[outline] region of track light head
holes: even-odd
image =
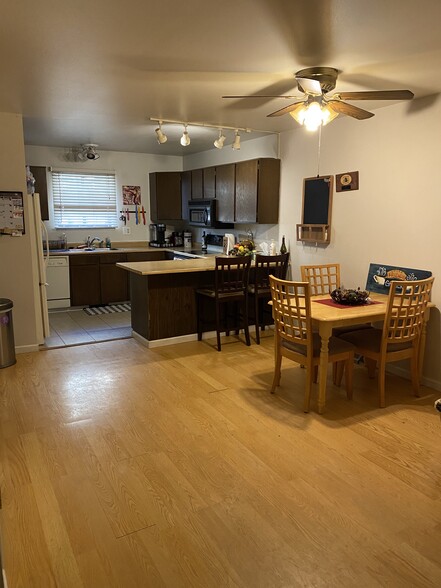
[[[187,125],[184,125],[184,131],[182,137],[181,136],[180,142],[182,146],[189,146],[191,141],[187,131]]]
[[[240,150],[240,135],[238,130],[236,128],[235,133],[235,137],[232,147],[235,150]]]
[[[224,145],[224,140],[225,142],[226,138],[222,133],[222,129],[220,129],[218,138],[214,141],[214,146],[219,149],[222,149]]]
[[[166,135],[162,130],[162,122],[159,122],[159,127],[155,129],[155,132],[157,136],[157,140],[159,144],[164,144],[168,139]]]

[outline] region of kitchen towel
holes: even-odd
[[[119,304],[102,306],[92,307],[87,307],[83,309],[85,313],[91,316],[94,315],[100,315],[123,312],[131,310],[131,303],[125,303],[123,304]]]

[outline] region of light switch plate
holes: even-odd
[[[126,226],[124,227],[123,228],[123,233],[124,235],[128,235],[132,232],[131,231],[130,227]]]

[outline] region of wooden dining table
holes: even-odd
[[[383,321],[386,315],[388,296],[371,292],[370,298],[374,303],[357,306],[331,305],[318,301],[330,301],[329,296],[322,295],[311,297],[311,315],[313,327],[318,330],[321,340],[319,374],[318,413],[322,414],[325,408],[327,375],[329,352],[329,341],[333,328],[350,326]],[[435,305],[429,303],[425,313],[419,353],[419,370],[421,375],[425,347],[426,327],[430,312],[430,307]]]

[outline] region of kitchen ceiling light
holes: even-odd
[[[338,113],[330,109],[327,105],[322,105],[319,101],[315,100],[311,102],[304,108],[299,111],[294,111],[289,113],[299,124],[304,125],[308,131],[316,131],[321,125],[324,126],[339,115]]]
[[[218,139],[217,138],[214,142],[214,146],[218,149],[222,149],[224,145],[226,138],[222,133],[222,129],[220,129]]]
[[[81,146],[81,150],[78,154],[78,159],[82,160],[83,161],[89,161],[96,160],[101,156],[97,153],[96,148],[99,146],[96,144],[85,144]]]
[[[232,147],[235,150],[240,150],[240,135],[238,130],[236,128],[235,133],[235,137]]]
[[[182,146],[189,146],[191,141],[187,131],[187,125],[185,125],[183,134],[180,140],[180,142]]]
[[[164,132],[163,134],[162,127],[162,121],[159,122],[159,127],[155,129],[155,132],[157,136],[157,140],[159,144],[163,144],[163,143],[167,142],[167,137]]]

